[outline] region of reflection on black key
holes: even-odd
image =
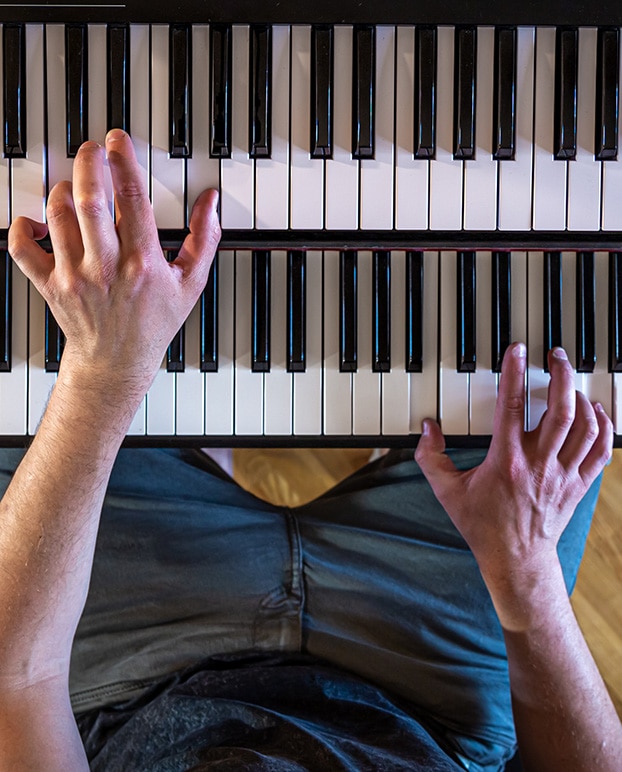
[[[232,76],[232,31],[230,25],[210,25],[211,115],[211,131],[210,156],[218,158],[229,158],[231,154]]]
[[[622,372],[622,251],[609,254],[609,355],[608,368],[610,372]]]
[[[356,372],[357,368],[357,252],[341,251],[340,256],[340,372]]]
[[[328,26],[314,26],[312,30],[311,47],[311,119],[310,152],[312,158],[332,158],[332,150],[333,93],[332,89],[333,77],[333,28]]]
[[[509,28],[497,28],[495,34],[495,62],[493,120],[493,157],[497,160],[504,160],[513,159],[515,154],[515,134],[516,62],[516,27]]]
[[[185,328],[183,324],[180,329],[175,335],[168,347],[166,356],[167,366],[167,372],[173,373],[178,372],[184,372],[185,366]],[[166,250],[166,257],[169,262],[173,262],[176,258],[178,254],[178,250]]]
[[[217,252],[211,265],[207,283],[200,300],[200,327],[201,331],[200,354],[200,371],[205,372],[217,372],[218,368],[218,270],[219,256]]]
[[[406,252],[406,312],[405,316],[406,326],[405,334],[406,348],[406,372],[422,372],[423,368],[423,270],[423,252]]]
[[[414,85],[414,158],[427,159],[435,158],[435,103],[436,99],[437,37],[436,28],[417,27],[415,33],[415,62]]]
[[[130,119],[130,43],[129,24],[108,24],[107,29],[107,129],[120,128],[129,133],[131,132]]]
[[[372,353],[372,372],[389,372],[391,368],[390,356],[391,310],[390,295],[391,291],[390,282],[390,253],[386,251],[374,251],[373,256],[373,291],[372,306],[373,310],[372,327],[373,348]]]
[[[544,254],[544,265],[543,288],[544,292],[543,303],[543,327],[544,337],[543,341],[544,353],[543,370],[548,373],[548,353],[552,348],[562,346],[562,288],[561,255],[558,251]]]
[[[476,297],[475,252],[458,252],[457,258],[457,372],[474,372],[476,368]]]
[[[599,29],[598,35],[596,89],[595,140],[595,160],[616,160],[618,151],[618,121],[619,99],[619,30],[615,29]]]
[[[511,277],[510,254],[506,252],[493,252],[492,257],[492,322],[491,355],[493,372],[500,372],[504,354],[512,339],[511,334]]]
[[[190,27],[186,25],[171,25],[169,31],[169,126],[170,130],[169,147],[169,155],[174,158],[187,158],[192,156],[192,145],[191,128],[192,124],[191,101],[191,60],[192,60]]]
[[[593,252],[579,252],[577,256],[576,271],[576,309],[577,313],[576,322],[576,371],[590,373],[594,371],[596,360],[595,337],[595,285],[594,256]]]
[[[460,28],[456,31],[455,44],[454,105],[454,158],[460,160],[475,159],[475,109],[476,87],[476,30],[472,28]]]
[[[45,308],[45,344],[44,351],[46,372],[58,372],[65,343],[65,337],[62,331],[46,303]]]
[[[270,252],[263,250],[255,250],[252,255],[252,328],[251,332],[252,348],[251,356],[253,372],[270,372]]]
[[[558,29],[556,41],[555,88],[554,123],[554,159],[559,160],[571,160],[576,157],[577,137],[577,116],[578,46],[578,29]]]
[[[88,42],[87,24],[68,24],[65,29],[66,103],[67,139],[67,157],[74,158],[80,146],[88,139]]]
[[[271,153],[271,87],[272,55],[271,27],[267,25],[252,25],[250,31],[250,73],[249,77],[250,89],[249,122],[249,155],[253,158],[269,158]]]
[[[286,355],[288,372],[304,372],[306,368],[306,256],[304,251],[289,251],[287,265],[287,350]]]
[[[353,124],[352,155],[354,159],[372,159],[374,155],[374,123],[375,81],[375,28],[370,25],[361,25],[354,28],[353,55],[353,101],[352,118]]]
[[[25,54],[25,24],[5,24],[3,28],[3,55],[4,91],[3,95],[4,105],[4,153],[5,157],[17,158],[26,156],[26,77]]]
[[[0,250],[0,372],[9,372],[11,369],[11,310],[12,306],[11,297],[11,281],[12,261],[7,250]]]

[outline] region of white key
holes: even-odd
[[[206,435],[234,435],[234,398],[235,326],[235,255],[233,251],[223,251],[218,252],[218,370],[205,376],[206,382],[205,431]]]
[[[352,431],[352,373],[339,371],[339,318],[340,314],[339,293],[339,272],[340,256],[338,251],[325,251],[324,256],[324,389],[323,399],[324,433],[328,435],[350,435]]]
[[[105,139],[107,127],[107,83],[106,79],[107,65],[107,55],[106,26],[102,24],[88,24],[88,76],[89,138],[103,145]]]
[[[293,430],[295,435],[316,435],[322,433],[322,373],[323,369],[322,350],[323,321],[320,309],[323,295],[322,280],[323,261],[321,252],[308,252],[306,256],[306,368],[304,373],[293,373],[294,402],[293,409]]]
[[[421,423],[424,418],[436,418],[439,414],[439,406],[437,401],[439,369],[438,353],[438,336],[439,332],[437,323],[439,288],[439,252],[424,252],[424,272],[423,281],[424,285],[423,334],[423,360],[422,373],[410,373],[410,433],[417,434],[421,433]]]
[[[359,251],[357,261],[357,370],[353,375],[353,435],[379,435],[381,428],[380,414],[381,398],[381,374],[372,371],[372,294],[373,290],[372,271],[372,253],[368,251]]]
[[[144,178],[148,189],[150,189],[151,166],[150,151],[150,110],[149,83],[151,63],[150,58],[150,31],[148,25],[132,25],[130,27],[130,121],[131,135],[137,159],[144,172]]]
[[[292,374],[287,371],[286,355],[287,305],[287,252],[279,250],[273,250],[270,257],[271,266],[270,329],[270,353],[271,363],[270,372],[264,376],[264,434],[269,435],[292,435],[293,389]]]
[[[235,371],[234,398],[235,434],[240,435],[259,435],[263,434],[264,374],[260,372],[252,372],[252,342],[251,331],[252,309],[252,252],[244,250],[236,251],[235,289],[236,305],[235,332]]]
[[[575,372],[575,388],[584,391],[584,375],[576,372],[577,360],[576,337],[576,322],[577,318],[576,297],[576,273],[577,255],[573,252],[562,252],[562,344],[568,354],[568,358]]]
[[[584,384],[585,394],[591,402],[600,402],[608,415],[612,416],[612,382],[611,375],[608,371],[608,315],[605,311],[608,305],[608,265],[609,255],[605,252],[594,252],[596,299],[595,330],[596,352],[596,365],[593,373],[584,375]]]
[[[622,197],[622,164],[619,160],[603,161],[602,184],[602,230],[622,230],[622,208],[620,204]],[[622,136],[622,110],[618,110],[618,137]],[[620,71],[619,78],[622,83],[622,57],[620,57]],[[619,153],[618,160],[621,157]]]
[[[439,380],[439,417],[444,434],[468,435],[469,431],[469,373],[461,373],[457,371],[457,355],[456,342],[457,320],[456,294],[457,280],[457,258],[455,252],[442,252],[440,266],[440,300],[441,306]]]
[[[4,148],[4,142],[0,154],[0,227],[7,228],[9,224],[9,193],[10,189],[9,180],[9,166],[10,162],[8,158],[4,157],[3,146]],[[2,45],[2,41],[0,41],[0,75],[4,76],[2,67],[4,59]],[[4,121],[3,104],[0,107],[0,125],[4,125]]]
[[[256,227],[260,229],[287,229],[289,222],[289,92],[290,82],[289,71],[290,34],[289,27],[275,25],[272,29],[272,122],[271,159],[255,159],[256,173]]]
[[[375,143],[374,160],[361,160],[361,229],[391,229],[393,225],[393,184],[394,113],[395,27],[379,26],[376,29],[376,85],[374,114],[375,128]]]
[[[352,158],[351,150],[352,138],[352,45],[353,31],[351,26],[334,26],[334,85],[333,158],[325,161],[326,187],[326,228],[331,229],[357,229],[359,220],[359,161]]]
[[[0,435],[25,435],[27,431],[27,403],[28,325],[28,302],[29,282],[14,263],[12,273],[11,350],[11,372],[0,372]]]
[[[169,27],[165,25],[153,25],[151,29],[152,41],[152,96],[151,169],[151,198],[157,224],[159,228],[183,228],[185,224],[184,189],[185,183],[185,159],[169,158]]]
[[[414,28],[401,26],[397,30],[396,71],[396,103],[398,107],[396,112],[395,185],[395,221],[397,230],[424,229],[428,227],[428,207],[429,163],[427,159],[413,159],[414,121],[414,72],[415,42]]]
[[[463,194],[463,162],[453,160],[453,84],[454,62],[454,27],[439,27],[437,33],[437,67],[436,136],[437,146],[435,159],[430,162],[430,229],[435,230],[460,230],[462,226]]]
[[[405,345],[405,293],[404,289],[406,280],[405,255],[403,251],[391,252],[390,277],[391,293],[391,370],[381,374],[382,422],[382,433],[386,435],[407,435],[410,429],[410,387],[409,375],[406,370]]]
[[[65,30],[63,25],[50,24],[45,27],[47,58],[47,136],[48,190],[50,191],[57,182],[72,179],[73,161],[67,157],[67,152],[65,78]]]
[[[252,228],[254,224],[254,162],[248,154],[249,98],[248,84],[249,62],[249,27],[244,25],[233,25],[232,30],[232,140],[231,157],[222,159],[221,164],[221,223],[224,228]]]
[[[476,144],[475,159],[464,162],[464,229],[495,230],[497,222],[497,172],[498,162],[494,160],[492,155],[493,129],[494,51],[494,29],[490,27],[477,28],[476,115]]]
[[[220,159],[209,157],[210,129],[210,118],[209,111],[210,97],[209,90],[211,86],[209,75],[209,28],[205,25],[192,25],[192,69],[193,73],[192,92],[192,126],[193,148],[192,158],[187,160],[187,185],[188,221],[194,204],[200,193],[207,188],[213,187],[220,191]]]
[[[499,217],[498,224],[500,230],[530,230],[532,222],[532,174],[534,90],[535,30],[531,27],[519,27],[517,34],[516,116],[515,157],[513,161],[503,161],[499,163]]]
[[[510,257],[511,275],[511,336],[513,341],[528,344],[528,313],[529,309],[528,302],[527,261],[527,253],[523,251],[512,252]],[[525,427],[527,415],[527,399],[525,405]],[[527,387],[528,372],[525,376],[525,386]],[[534,306],[533,311],[538,311]]]
[[[28,24],[26,28],[26,73],[27,87],[26,94],[27,126],[27,158],[12,159],[12,217],[23,215],[39,221],[45,220],[45,178],[44,155],[44,77],[43,26]]]
[[[600,226],[601,187],[601,175],[602,163],[594,159],[595,81],[598,30],[594,28],[580,28],[579,33],[577,118],[577,149],[576,160],[568,165],[568,230],[598,230]]]
[[[532,430],[536,428],[546,408],[547,393],[550,376],[543,369],[544,356],[543,297],[543,272],[544,258],[542,252],[529,252],[527,256],[527,269],[528,287],[527,291],[528,315],[528,337],[527,386],[528,390],[527,411],[527,429]]]
[[[291,138],[290,159],[291,169],[290,206],[291,228],[323,228],[324,163],[323,159],[311,159],[310,152],[310,61],[311,28],[307,26],[293,26],[291,32]]]
[[[553,137],[555,90],[555,40],[556,32],[554,28],[538,28],[536,32],[536,71],[535,75],[534,174],[533,227],[537,230],[563,230],[566,226],[566,179],[568,162],[554,160]]]
[[[204,431],[205,375],[200,369],[200,341],[201,337],[200,322],[200,304],[196,304],[185,323],[184,357],[185,361],[185,367],[184,372],[175,373],[176,385],[176,408],[175,435],[202,435]]]
[[[496,401],[497,387],[497,374],[492,371],[491,340],[491,306],[492,256],[490,252],[476,252],[476,371],[469,376],[470,399],[470,435],[492,435],[494,409]]]

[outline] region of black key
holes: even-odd
[[[516,74],[517,70],[516,47],[516,27],[497,28],[495,32],[495,65],[493,115],[493,156],[495,160],[503,160],[514,159],[515,152],[516,114]]]
[[[232,31],[230,25],[210,25],[210,32],[211,128],[210,157],[221,158],[229,158],[231,154],[231,144],[232,140],[231,127],[232,105]]]
[[[249,80],[250,84],[249,127],[249,155],[253,158],[270,158],[271,151],[272,61],[272,44],[271,27],[267,25],[252,25],[250,31],[250,71]]]
[[[169,155],[174,158],[188,158],[192,156],[192,142],[191,129],[192,125],[191,96],[192,89],[191,78],[191,63],[192,59],[191,40],[191,31],[189,25],[171,25],[169,29],[169,126],[170,130],[169,145]]]
[[[357,253],[350,251],[341,251],[340,257],[340,372],[356,372],[357,368]]]
[[[120,128],[129,133],[131,132],[130,119],[130,39],[129,24],[108,24],[107,29],[107,129]]]
[[[423,252],[406,252],[406,313],[405,317],[406,325],[405,335],[406,345],[406,372],[423,372],[423,298],[424,281]]]
[[[543,370],[548,373],[548,353],[552,348],[562,346],[562,287],[561,252],[552,252],[544,254],[544,270],[543,283],[544,297],[543,338],[544,353]]]
[[[333,69],[334,65],[333,42],[333,28],[329,26],[316,26],[312,27],[311,50],[311,107],[310,150],[312,158],[332,158],[333,116]]]
[[[391,368],[391,360],[390,356],[391,350],[390,342],[391,328],[391,307],[390,296],[391,292],[390,271],[390,253],[386,251],[374,251],[373,258],[372,338],[372,372],[389,372]]]
[[[167,372],[171,373],[180,372],[184,372],[185,366],[185,327],[182,325],[167,348],[166,361],[167,359]],[[168,261],[173,262],[176,258],[178,254],[178,250],[167,250],[166,255]]]
[[[65,337],[62,331],[46,303],[45,308],[45,342],[44,351],[46,372],[58,372],[65,343]]]
[[[460,28],[456,30],[455,41],[454,109],[454,158],[458,160],[475,159],[475,110],[476,88],[476,28]]]
[[[578,29],[558,29],[556,39],[555,90],[554,119],[554,159],[559,160],[572,160],[576,158],[577,138],[577,94],[578,72]]]
[[[287,266],[287,372],[304,372],[306,368],[306,253],[302,251],[289,251]]]
[[[0,372],[10,372],[11,368],[11,343],[12,339],[11,328],[12,311],[11,284],[12,260],[9,255],[8,250],[4,249],[0,251],[0,368]]]
[[[353,123],[352,154],[353,158],[360,160],[374,158],[374,135],[375,71],[375,28],[370,25],[361,25],[354,28],[353,53],[353,98],[352,119]]]
[[[476,293],[475,252],[458,252],[457,259],[457,372],[475,372],[476,368]]]
[[[492,294],[491,355],[493,372],[500,372],[504,354],[512,340],[511,331],[511,271],[510,254],[506,252],[492,252]]]
[[[576,271],[576,310],[577,314],[576,321],[576,371],[590,373],[594,371],[596,361],[595,320],[595,283],[594,256],[593,252],[579,252],[577,256]]]
[[[618,152],[618,121],[619,99],[619,30],[615,29],[599,29],[598,35],[596,86],[595,137],[595,160],[616,160]]]
[[[88,37],[86,24],[67,24],[65,30],[66,103],[67,139],[67,156],[71,158],[75,157],[80,145],[88,139]]]
[[[608,366],[609,372],[622,372],[622,251],[609,254],[609,359]]]
[[[219,257],[218,252],[211,265],[207,283],[200,300],[200,327],[201,331],[200,354],[200,371],[205,372],[217,372],[218,368],[218,269]]]
[[[255,250],[252,255],[252,328],[251,332],[252,348],[251,356],[253,372],[270,372],[270,252],[263,250]]]
[[[25,50],[25,24],[5,24],[3,28],[4,120],[4,153],[5,157],[17,158],[26,156],[26,73]]]
[[[436,94],[437,48],[437,35],[436,28],[422,27],[417,27],[415,33],[414,109],[414,158],[425,159],[434,158],[436,146],[435,140],[436,116],[435,112]]]

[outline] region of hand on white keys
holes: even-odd
[[[216,211],[217,193],[211,189],[200,195],[191,214],[190,231],[175,261],[169,264],[163,255],[151,206],[130,137],[120,130],[112,130],[106,138],[106,148],[115,196],[116,222],[112,220],[105,192],[104,149],[93,141],[83,144],[75,159],[72,184],[67,181],[56,184],[49,197],[47,215],[53,253],[45,252],[37,242],[47,234],[48,226],[25,217],[17,217],[9,232],[9,250],[18,265],[46,300],[67,338],[62,367],[88,379],[96,378],[119,388],[125,397],[141,398],[155,375],[167,346],[195,304],[206,283],[210,267],[220,239],[220,228]]]

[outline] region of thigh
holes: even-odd
[[[297,510],[304,555],[305,609],[303,641],[307,650],[371,679],[406,699],[429,718],[448,749],[471,762],[471,769],[497,769],[513,752],[515,745],[506,654],[501,628],[473,555],[437,501],[413,458],[386,468],[373,465],[308,506]],[[578,509],[559,547],[569,587],[574,583],[597,493],[597,484]],[[474,467],[484,456],[483,450],[454,451],[454,460],[460,468]]]
[[[195,452],[149,449],[121,450],[113,471],[103,509],[88,597],[74,643],[70,682],[72,704],[77,712],[117,702],[137,694],[156,679],[207,656],[253,649],[298,650],[300,643],[300,601],[297,557],[288,514],[255,498],[214,469]]]

